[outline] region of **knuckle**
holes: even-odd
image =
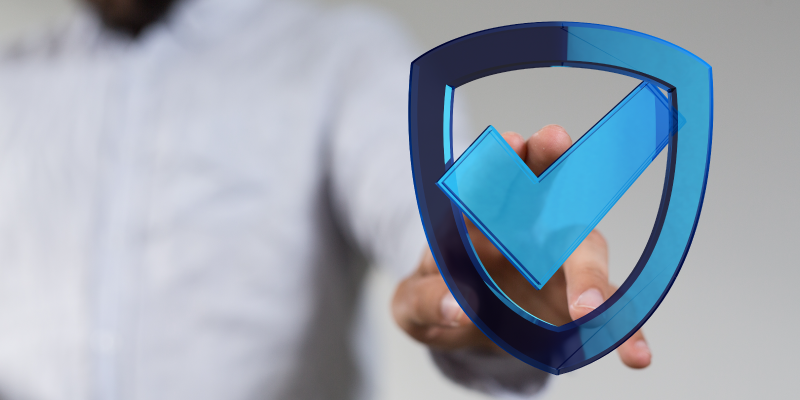
[[[582,270],[582,274],[588,278],[590,278],[595,281],[601,281],[606,284],[608,280],[608,271],[602,263],[595,261],[591,262],[587,262]]]
[[[607,269],[603,263],[597,260],[583,260],[576,265],[574,265],[566,271],[567,277],[568,280],[575,279],[588,282],[602,282],[605,286],[608,281],[608,273]]]

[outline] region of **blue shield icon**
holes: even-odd
[[[500,347],[526,363],[553,374],[568,372],[589,364],[615,349],[643,325],[666,295],[678,273],[691,243],[703,203],[711,150],[713,98],[711,66],[687,51],[655,37],[614,27],[572,22],[546,22],[499,27],[461,37],[427,52],[412,63],[409,106],[410,146],[414,183],[422,222],[433,256],[452,294],[472,321]],[[491,126],[456,160],[452,156],[452,105],[456,87],[499,72],[552,66],[595,69],[635,77],[643,82],[538,177],[531,172]],[[509,299],[488,275],[472,247],[462,214],[468,216],[535,288],[540,289],[636,179],[662,150],[667,152],[668,161],[661,203],[651,236],[630,276],[611,298],[587,316],[559,327],[532,316]]]

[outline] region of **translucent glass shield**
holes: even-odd
[[[483,31],[453,40],[426,53],[412,63],[409,112],[411,157],[420,215],[434,258],[453,295],[473,322],[500,347],[535,367],[556,374],[582,367],[613,350],[643,325],[669,290],[688,251],[701,208],[706,182],[711,144],[712,106],[711,66],[685,50],[649,35],[612,27],[580,23],[552,22],[509,26]],[[458,86],[483,77],[512,70],[553,66],[597,69],[642,79],[638,86],[540,176],[533,174],[490,126],[457,161],[452,160],[452,100]],[[467,215],[536,289],[540,289],[662,149],[669,154],[661,205],[649,241],[632,273],[616,293],[600,307],[579,320],[560,326],[551,325],[525,312],[506,297],[488,275],[473,250],[462,215]]]

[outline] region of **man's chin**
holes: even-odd
[[[98,14],[106,26],[115,30],[122,31],[133,35],[137,35],[149,25],[155,22],[164,16],[172,5],[177,0],[85,0]]]

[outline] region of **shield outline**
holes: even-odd
[[[409,101],[409,130],[412,170],[421,219],[434,259],[451,292],[469,317],[489,338],[512,355],[533,366],[553,374],[565,373],[587,365],[612,351],[639,329],[657,308],[671,287],[689,250],[702,207],[710,159],[713,111],[713,89],[711,67],[701,59],[673,44],[642,33],[604,25],[570,22],[540,22],[499,27],[467,35],[434,48],[412,62]],[[579,320],[557,327],[538,320],[528,320],[507,306],[484,282],[479,272],[483,268],[473,250],[459,209],[434,184],[452,164],[452,102],[455,88],[482,77],[513,70],[559,66],[595,69],[630,76],[653,84],[667,91],[673,109],[678,110],[678,92],[682,94],[681,113],[689,122],[670,138],[664,189],[653,231],[636,266],[618,291],[600,307]]]

